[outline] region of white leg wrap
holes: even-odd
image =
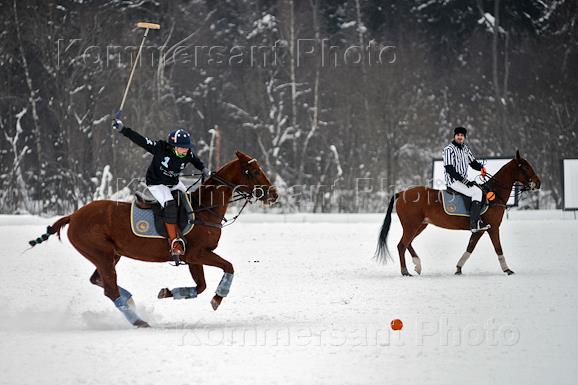
[[[219,296],[224,298],[228,295],[232,282],[234,274],[230,273],[224,273],[222,278],[217,288],[216,293]]]
[[[468,252],[464,252],[464,253],[460,259],[459,260],[457,264],[458,267],[463,267],[463,266],[469,258],[471,255],[472,254]]]
[[[412,257],[412,261],[413,261],[415,267],[415,271],[419,274],[421,274],[422,269],[421,265],[421,261],[420,258]]]
[[[498,259],[503,272],[504,271],[509,270],[509,268],[506,262],[504,255],[498,255]]]

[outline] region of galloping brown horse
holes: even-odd
[[[60,229],[68,223],[68,239],[79,252],[97,267],[90,279],[91,283],[104,288],[104,294],[114,302],[117,307],[133,325],[141,327],[150,326],[136,314],[130,292],[118,286],[115,265],[122,256],[147,262],[165,262],[172,261],[165,239],[139,238],[131,230],[131,203],[104,200],[89,203],[75,212],[56,221],[40,239],[31,242],[32,245],[47,239],[49,235],[57,233],[60,238]],[[236,152],[236,159],[226,164],[190,195],[195,215],[196,226],[186,235],[187,249],[181,260],[187,263],[196,287],[177,288],[172,290],[164,289],[159,293],[159,298],[173,297],[177,299],[194,298],[206,289],[203,265],[213,266],[221,268],[224,274],[211,303],[215,311],[228,292],[232,281],[234,270],[232,264],[212,251],[217,247],[221,234],[221,224],[233,195],[238,192],[247,199],[254,197],[265,203],[271,203],[278,199],[277,192],[255,159],[241,152]],[[260,190],[260,196],[253,195]]]
[[[389,257],[389,251],[387,247],[387,237],[391,223],[391,217],[394,201],[398,198],[396,202],[396,210],[403,228],[403,235],[397,247],[399,254],[402,275],[410,276],[405,264],[405,250],[409,250],[417,273],[421,275],[421,260],[410,243],[430,224],[453,230],[469,230],[469,217],[451,216],[445,213],[439,197],[441,191],[423,186],[419,186],[395,194],[390,201],[385,219],[380,232],[376,254],[376,258],[383,262]],[[496,199],[490,203],[490,207],[482,217],[483,221],[492,226],[487,231],[495,249],[502,270],[509,275],[515,273],[507,266],[503,253],[500,240],[499,229],[513,185],[517,182],[522,183],[524,190],[534,190],[540,188],[540,180],[529,163],[521,157],[517,150],[515,158],[502,167],[487,183],[496,195]],[[459,276],[462,272],[461,270],[485,231],[481,231],[471,235],[467,249],[458,262],[456,272]]]

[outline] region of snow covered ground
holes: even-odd
[[[154,327],[134,330],[101,291],[87,281],[94,267],[71,247],[66,238],[60,244],[55,237],[23,255],[27,241],[41,234],[49,220],[35,217],[0,217],[0,384],[403,384],[575,384],[578,377],[576,358],[578,351],[578,221],[560,212],[513,213],[502,227],[502,241],[508,265],[518,274],[511,276],[502,274],[488,237],[484,237],[464,268],[464,277],[453,276],[454,267],[466,245],[469,234],[430,227],[413,243],[423,262],[423,276],[402,279],[398,262],[383,266],[371,260],[383,214],[352,216],[275,216],[249,215],[225,230],[218,252],[233,263],[237,272],[230,294],[216,313],[208,304],[222,273],[214,268],[206,268],[209,289],[197,299],[181,301],[156,299],[160,287],[193,286],[187,269],[122,259],[118,266],[119,283],[132,292],[141,315]],[[389,247],[394,248],[402,228],[394,219]],[[391,319],[402,319],[405,327],[397,333],[388,328]]]

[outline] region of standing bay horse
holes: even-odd
[[[399,254],[402,275],[410,277],[405,261],[405,250],[409,250],[417,273],[421,275],[421,261],[411,244],[414,239],[430,224],[452,230],[469,230],[469,217],[453,216],[447,215],[444,211],[440,197],[440,191],[423,186],[418,186],[395,194],[391,199],[388,208],[380,233],[376,253],[376,258],[383,262],[390,256],[387,246],[387,236],[390,228],[393,205],[395,200],[397,213],[403,229],[403,235],[397,247]],[[503,166],[486,184],[496,195],[486,213],[482,215],[483,221],[491,226],[487,231],[495,249],[502,270],[509,275],[515,273],[507,267],[500,240],[499,229],[513,185],[517,182],[522,184],[524,190],[534,190],[540,188],[540,180],[529,163],[521,157],[517,150],[515,158]],[[481,231],[471,235],[467,249],[458,262],[457,266],[456,275],[461,275],[463,266],[473,251],[485,231]]]
[[[131,203],[106,200],[97,200],[86,205],[69,215],[61,218],[48,228],[46,233],[36,240],[29,242],[32,246],[47,239],[51,234],[60,234],[61,228],[68,224],[68,238],[72,245],[85,257],[97,267],[90,279],[91,283],[104,288],[104,294],[113,301],[129,322],[138,327],[150,326],[136,314],[134,301],[129,291],[118,286],[115,266],[122,256],[147,262],[172,262],[165,239],[142,238],[135,236],[131,230]],[[222,222],[232,197],[236,193],[248,200],[255,198],[267,204],[276,201],[278,197],[276,190],[255,159],[238,151],[235,159],[222,167],[190,195],[195,217],[195,225],[185,238],[187,244],[186,253],[181,258],[188,266],[196,287],[187,287],[172,289],[162,289],[159,294],[159,298],[172,297],[176,299],[194,298],[206,289],[203,265],[218,267],[222,269],[224,273],[211,303],[215,311],[229,291],[234,273],[233,265],[215,253],[221,234]]]

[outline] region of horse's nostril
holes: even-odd
[[[272,203],[277,201],[278,197],[278,195],[276,191],[274,189],[272,192],[271,190],[268,196],[268,201]]]

